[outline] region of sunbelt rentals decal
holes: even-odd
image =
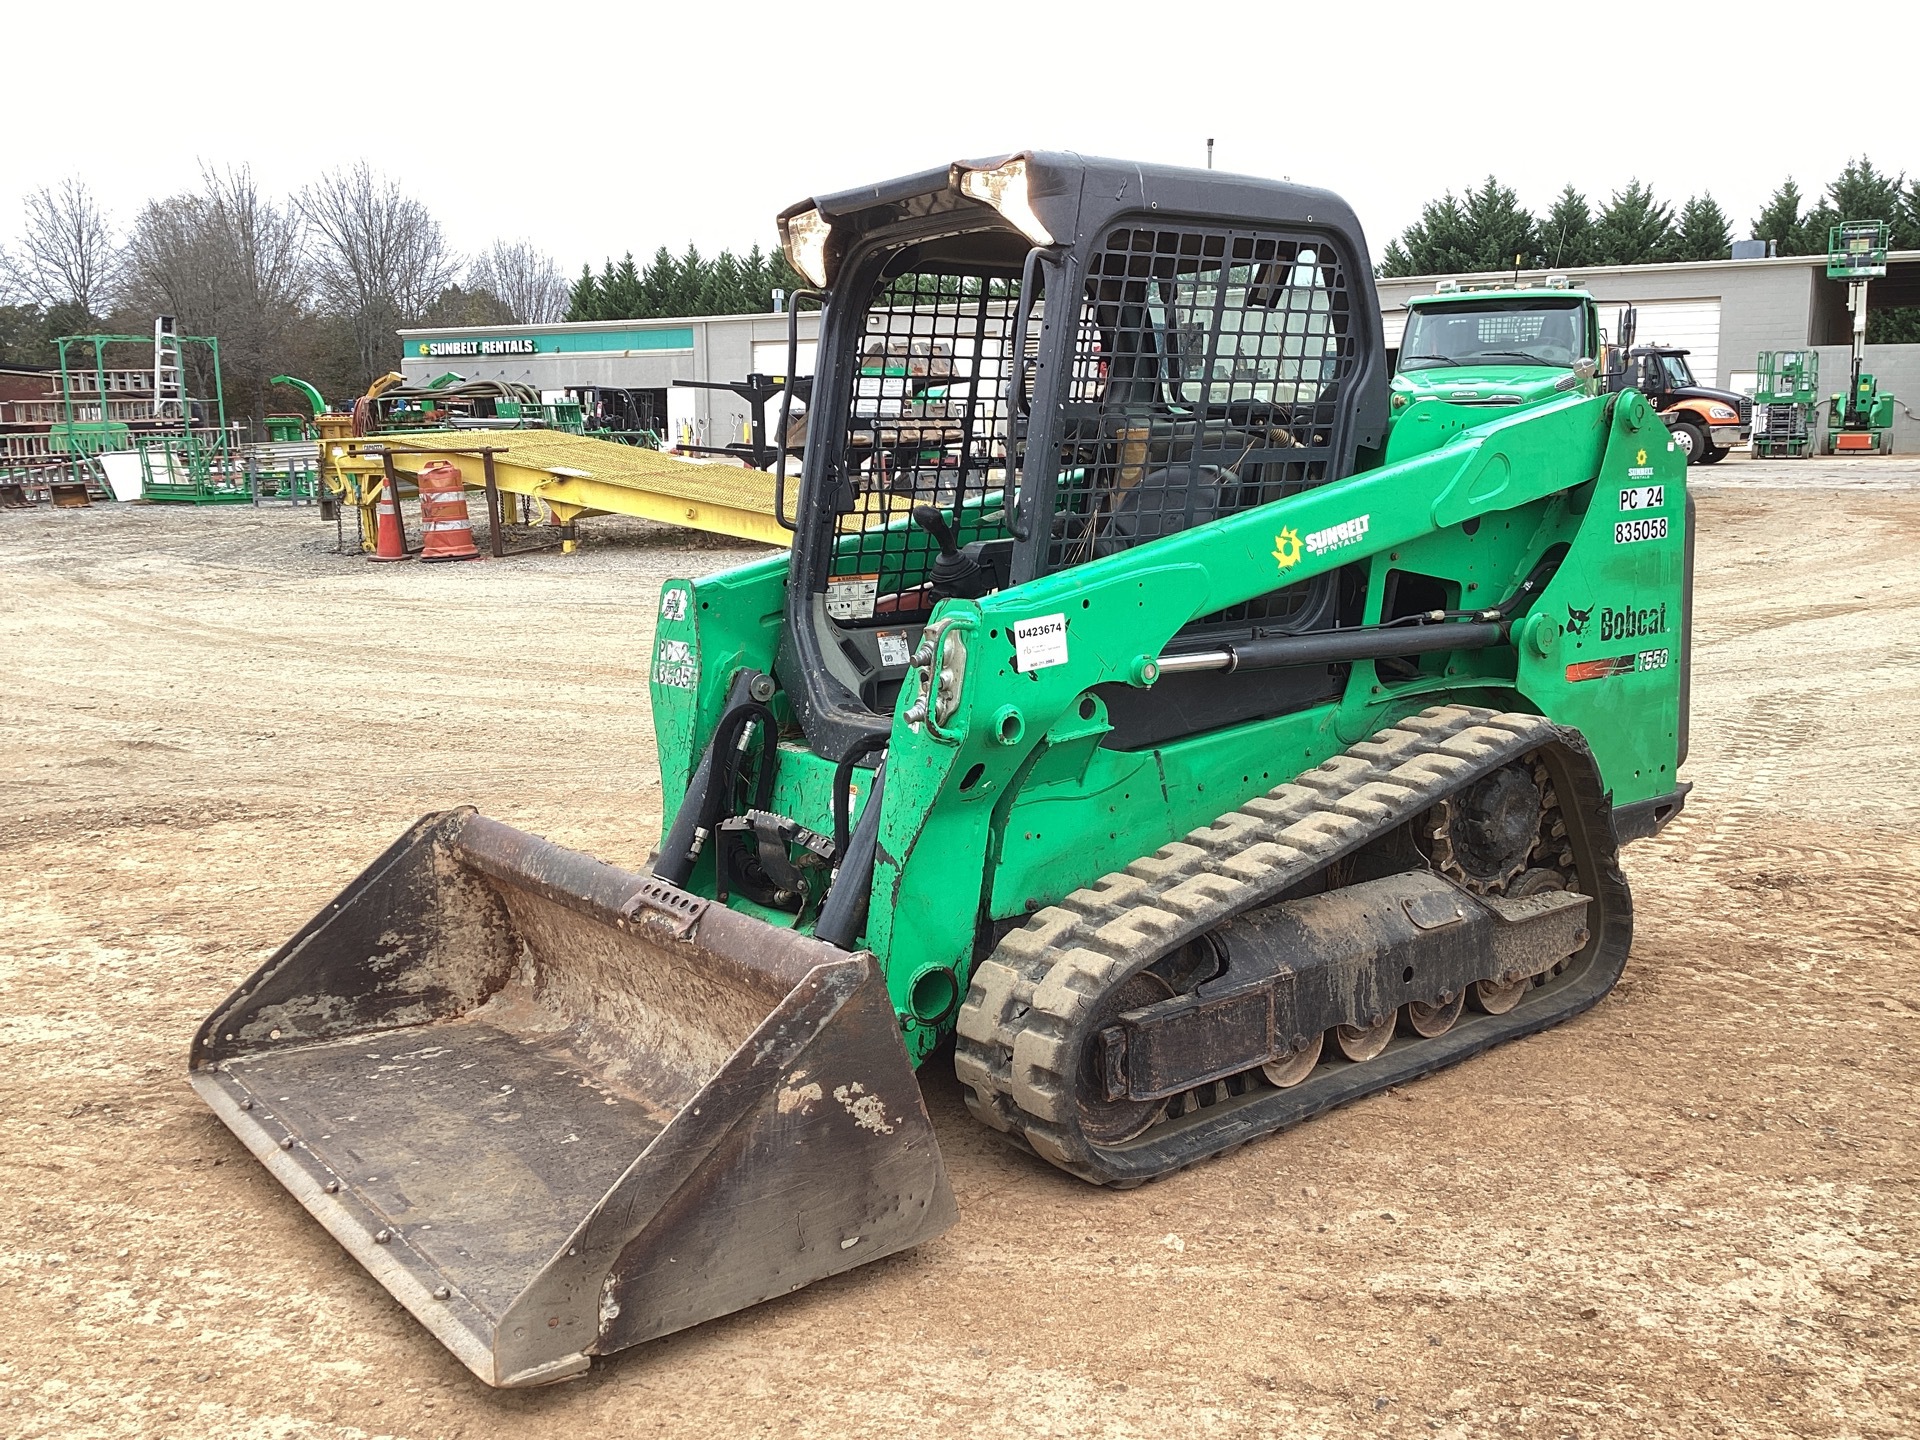
[[[1318,557],[1332,551],[1356,545],[1369,533],[1371,515],[1362,515],[1335,525],[1301,536],[1293,527],[1284,527],[1275,538],[1275,547],[1272,553],[1280,570],[1285,571],[1296,565],[1306,552]]]

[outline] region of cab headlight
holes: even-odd
[[[816,207],[791,217],[783,223],[783,246],[789,263],[814,286],[825,289],[828,280],[826,250],[832,227],[830,222]]]
[[[990,170],[964,171],[959,179],[962,193],[993,208],[1038,246],[1052,246],[1056,241],[1030,204],[1028,163],[1025,158],[1017,158]]]

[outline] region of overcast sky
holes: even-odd
[[[0,245],[17,233],[22,195],[78,172],[124,225],[147,199],[195,185],[199,163],[247,164],[278,193],[364,156],[428,202],[459,249],[522,236],[548,249],[570,273],[611,253],[772,243],[774,213],[793,200],[959,159],[1034,146],[1200,166],[1212,135],[1217,167],[1320,184],[1356,207],[1376,256],[1427,199],[1495,173],[1538,213],[1569,180],[1596,202],[1637,175],[1672,203],[1707,189],[1724,205],[1739,237],[1784,174],[1814,191],[1863,149],[1883,168],[1920,172],[1920,131],[1910,86],[1872,58],[1920,54],[1920,6],[1875,6],[1856,47],[1805,7],[1581,6],[1182,3],[1169,5],[917,0],[879,4],[497,4],[123,4],[9,6],[8,137],[0,152]]]

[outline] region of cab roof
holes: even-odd
[[[1526,287],[1522,288],[1483,288],[1412,296],[1406,302],[1409,308],[1470,303],[1493,299],[1504,300],[1593,301],[1592,293],[1585,290],[1554,287]]]

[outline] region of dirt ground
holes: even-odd
[[[124,508],[0,514],[0,1411],[0,1434],[29,1437],[1148,1435],[1911,1436],[1920,1432],[1920,1145],[1915,1134],[1920,971],[1920,462],[1728,463],[1702,478],[1690,808],[1665,835],[1628,852],[1639,912],[1633,957],[1618,992],[1582,1019],[1138,1192],[1101,1193],[1009,1149],[967,1117],[950,1074],[931,1067],[924,1084],[962,1210],[959,1226],[921,1249],[596,1365],[588,1378],[530,1394],[488,1392],[350,1259],[198,1102],[183,1078],[188,1038],[211,1007],[418,814],[459,802],[628,866],[643,861],[659,825],[645,680],[654,596],[663,577],[718,568],[750,552],[640,525],[598,521],[584,550],[460,566],[375,566],[339,556],[313,512]]]

